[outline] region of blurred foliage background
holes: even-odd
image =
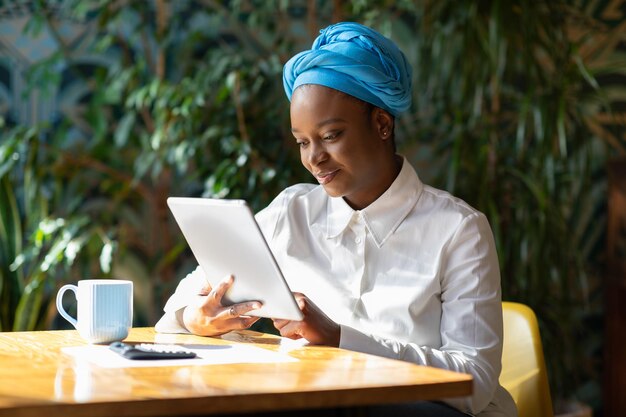
[[[308,47],[321,28],[340,20],[360,21],[381,31],[399,44],[414,67],[414,103],[410,112],[399,120],[396,135],[400,151],[408,157],[426,182],[457,194],[489,216],[501,260],[503,299],[525,302],[535,310],[540,322],[553,394],[556,398],[585,400],[601,413],[602,296],[606,221],[606,159],[626,153],[623,78],[626,74],[622,1],[446,0],[403,1],[335,0],[58,1],[30,1],[23,34],[35,38],[45,35],[54,39],[55,48],[28,69],[23,94],[53,94],[78,79],[82,84],[76,113],[59,113],[52,120],[26,125],[6,116],[0,125],[0,325],[2,331],[60,328],[52,300],[61,284],[85,278],[108,277],[132,279],[136,286],[136,325],[153,325],[177,283],[195,264],[165,205],[168,195],[246,198],[257,211],[290,183],[308,181],[289,131],[288,106],[281,80],[282,64],[296,52]],[[70,39],[63,28],[69,22],[80,26],[82,35]],[[84,55],[101,57],[86,63]]]

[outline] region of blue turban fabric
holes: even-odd
[[[290,59],[283,68],[283,83],[287,97],[291,100],[293,91],[300,85],[309,84],[317,84],[338,90],[381,108],[396,116],[411,106],[411,68],[404,55],[392,41],[379,33],[361,24],[350,22],[342,22],[330,26],[320,31],[320,35],[315,40],[311,49],[299,53]]]

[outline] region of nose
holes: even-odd
[[[328,159],[328,154],[324,146],[320,143],[316,143],[315,141],[311,141],[309,145],[307,160],[308,163],[313,166],[318,165]]]

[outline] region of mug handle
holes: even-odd
[[[64,318],[69,322],[76,328],[78,328],[77,320],[70,316],[64,309],[62,303],[62,299],[65,291],[70,290],[75,293],[73,294],[77,300],[77,291],[78,287],[71,284],[67,284],[60,288],[57,294],[56,301],[56,306],[59,313]]]

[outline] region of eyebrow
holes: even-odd
[[[317,124],[316,127],[319,128],[326,125],[339,122],[346,122],[344,119],[340,118],[331,118],[322,121]],[[294,132],[298,132],[298,130],[293,128],[291,128],[291,131]]]

